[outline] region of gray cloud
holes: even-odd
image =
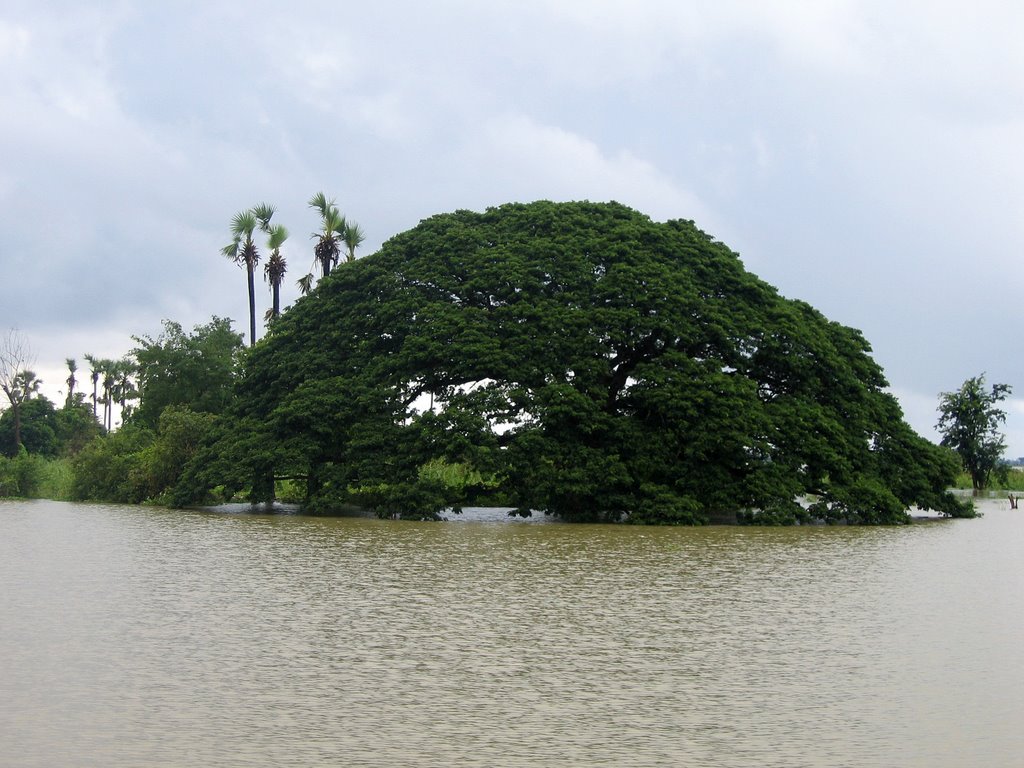
[[[328,3],[213,2],[200,4],[14,2],[0,14],[0,81],[7,111],[0,125],[0,199],[5,223],[0,262],[11,280],[0,308],[0,327],[19,326],[35,345],[46,383],[60,382],[63,358],[90,352],[113,357],[128,350],[132,334],[155,334],[163,317],[194,326],[216,313],[245,327],[244,275],[219,255],[233,213],[262,200],[273,202],[290,231],[285,302],[295,298],[294,279],[309,270],[315,218],[304,201],[322,189],[369,233],[363,253],[432,213],[530,199],[617,199],[658,218],[689,218],[741,253],[747,267],[791,297],[806,299],[834,319],[864,330],[916,429],[931,437],[937,395],[977,373],[1016,385],[1024,371],[1013,350],[1022,282],[1024,158],[1018,147],[1024,124],[1024,55],[1015,36],[1024,25],[1024,9],[994,0],[973,4],[828,0],[816,3],[583,2],[444,0],[438,3],[384,2],[358,7]],[[1012,455],[1024,454],[1024,399],[1013,402],[1008,428]]]

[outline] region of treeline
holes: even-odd
[[[230,320],[216,317],[186,333],[177,322],[166,321],[159,337],[135,337],[136,346],[117,367],[130,373],[131,388],[101,387],[104,376],[92,377],[98,386],[91,405],[85,392],[74,392],[69,383],[69,397],[59,409],[35,388],[20,402],[20,445],[15,436],[15,409],[6,409],[0,417],[0,496],[50,495],[73,500],[95,500],[132,503],[169,500],[167,494],[212,423],[232,402],[234,381],[244,347],[241,335],[232,330]],[[115,430],[109,428],[113,404],[120,402],[122,424]]]
[[[135,346],[125,357],[116,360],[85,354],[83,367],[76,358],[67,358],[66,398],[60,408],[39,393],[41,382],[30,366],[32,355],[28,340],[12,329],[0,343],[0,389],[6,397],[7,408],[0,414],[0,496],[45,496],[70,499],[137,503],[147,500],[165,502],[184,465],[217,417],[229,408],[244,349],[243,336],[233,330],[229,320],[216,317],[186,333],[179,323],[167,320],[159,337],[132,336]],[[220,251],[245,270],[249,302],[249,345],[256,341],[255,276],[260,262],[273,299],[263,319],[268,325],[281,315],[280,288],[289,267],[281,250],[290,233],[283,225],[273,222],[274,206],[263,203],[237,213],[230,222],[231,242]],[[318,218],[310,270],[295,282],[303,296],[314,290],[318,282],[341,263],[353,262],[365,236],[360,226],[341,214],[334,200],[319,192],[307,202]],[[115,430],[115,412],[121,417]]]
[[[77,445],[56,437],[56,452],[68,466],[70,498],[191,505],[243,497],[261,503],[289,494],[315,514],[357,505],[381,515],[425,519],[470,503],[498,503],[524,515],[544,512],[567,520],[700,525],[726,512],[747,523],[780,524],[815,521],[873,524],[906,524],[910,506],[966,517],[973,509],[947,492],[961,467],[955,452],[922,439],[908,425],[861,333],[830,321],[804,302],[789,300],[744,269],[737,255],[686,221],[656,222],[619,204],[537,203],[435,216],[386,242],[377,255],[354,262],[354,245],[336,208],[321,195],[310,201],[324,223],[313,250],[322,278],[290,309],[271,320],[265,337],[251,347],[221,317],[188,332],[169,320],[157,338],[138,337],[130,356],[135,388],[97,393],[93,402],[120,403],[123,423]],[[245,266],[250,296],[250,340],[255,337],[253,274],[264,235],[271,256],[280,237],[268,205],[237,214],[225,254]],[[64,405],[90,414],[82,396]]]

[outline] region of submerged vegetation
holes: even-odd
[[[322,276],[292,308],[276,313],[265,337],[248,350],[227,321],[217,318],[189,333],[169,321],[158,338],[138,337],[131,356],[138,406],[125,406],[124,424],[67,452],[70,497],[186,505],[244,497],[265,502],[287,493],[318,514],[355,504],[387,517],[430,518],[465,504],[509,505],[519,514],[550,513],[566,520],[697,524],[734,512],[741,522],[771,524],[804,522],[905,523],[911,505],[953,516],[971,515],[971,507],[948,493],[961,467],[955,452],[922,439],[907,425],[861,333],[828,320],[804,302],[789,300],[744,269],[737,255],[687,221],[656,222],[619,204],[510,204],[478,213],[463,211],[436,216],[393,238],[369,259],[353,259],[362,234],[321,194],[309,201],[323,219],[313,252]],[[264,217],[232,227],[237,260]],[[250,291],[256,258],[245,261]]]

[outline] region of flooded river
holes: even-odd
[[[190,511],[48,502],[0,502],[0,765],[24,768],[190,766],[740,766],[1003,767],[1024,765],[1024,513],[989,499],[979,520],[934,522],[903,528],[649,528],[477,520],[427,523]]]

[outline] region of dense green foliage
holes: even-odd
[[[736,255],[685,220],[658,224],[618,204],[532,204],[436,216],[387,242],[377,255],[336,268],[277,322],[246,359],[233,410],[211,430],[174,490],[178,504],[204,499],[212,489],[249,490],[255,501],[272,497],[275,477],[304,480],[310,510],[327,510],[357,502],[385,515],[430,517],[447,507],[490,498],[508,500],[525,515],[537,509],[570,520],[625,520],[643,523],[701,523],[720,512],[738,510],[745,522],[788,523],[812,518],[870,523],[901,523],[912,504],[951,514],[968,514],[967,508],[944,491],[957,474],[956,456],[918,437],[906,424],[861,333],[828,320],[806,303],[787,300],[745,270]]]
[[[22,448],[18,449],[14,437],[14,412],[10,409],[0,414],[0,454],[9,456],[11,460],[0,460],[0,495],[29,496],[48,494],[52,497],[134,503],[166,500],[198,445],[214,428],[218,414],[226,409],[234,397],[234,380],[244,347],[240,335],[231,330],[231,321],[216,318],[186,334],[178,323],[167,321],[159,338],[139,337],[131,358],[119,362],[89,358],[96,386],[103,385],[104,414],[100,415],[84,403],[85,393],[72,393],[59,411],[46,397],[37,396],[23,400],[19,411]],[[108,432],[97,419],[109,420],[112,401],[121,405],[124,424],[119,430]],[[141,399],[135,410],[124,407],[127,392]],[[129,370],[138,377],[139,392],[126,378]],[[76,370],[69,360],[70,380]]]
[[[22,446],[19,452],[12,459],[0,455],[0,498],[9,497],[36,497],[39,493],[46,460],[39,456],[32,455]]]
[[[997,468],[1006,446],[1000,428],[1007,415],[997,405],[1011,393],[1010,385],[994,384],[989,392],[985,390],[984,374],[965,381],[958,391],[941,393],[939,406],[940,418],[937,426],[942,436],[941,444],[955,450],[971,477],[973,488],[979,490],[987,487],[992,474]]]
[[[223,412],[232,400],[235,371],[244,347],[242,336],[231,329],[231,320],[213,317],[209,323],[194,328],[192,333],[185,333],[179,323],[164,321],[164,331],[155,339],[148,337],[133,337],[138,346],[131,352],[137,366],[141,402],[130,418],[135,424],[156,430],[164,410],[170,406],[187,406],[194,411],[217,414]]]
[[[161,415],[158,430],[129,423],[119,430],[92,441],[70,460],[74,475],[69,495],[76,500],[94,499],[113,502],[138,503],[145,501],[167,501],[170,488],[176,483],[186,464],[193,456],[200,441],[211,430],[216,418],[213,414],[193,412],[186,406],[168,406]]]
[[[57,455],[58,451],[57,433],[58,429],[56,410],[53,403],[44,397],[37,397],[23,401],[20,405],[20,430],[21,446],[17,444],[15,436],[15,414],[13,409],[9,409],[0,414],[0,453],[12,458],[18,455],[19,449],[22,445],[28,453],[51,457]]]
[[[100,433],[102,429],[93,416],[89,407],[84,405],[79,397],[72,403],[58,410],[51,401],[38,395],[21,403],[20,416],[21,422],[20,426],[22,446],[31,454],[51,458],[76,452],[80,447]],[[15,440],[14,413],[9,409],[0,414],[0,454],[12,458],[18,455],[19,450]]]

